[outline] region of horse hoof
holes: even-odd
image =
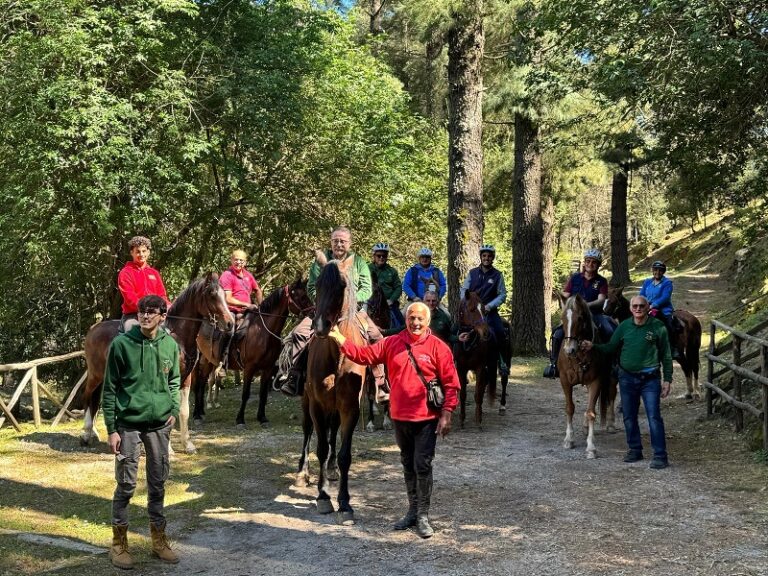
[[[370,423],[369,421],[365,428],[368,433],[371,433],[375,431],[375,427],[373,422],[371,421]]]
[[[700,401],[701,399],[701,395],[699,393],[695,393],[693,396],[693,399],[696,401]]]
[[[219,408],[221,407],[221,403],[220,402],[216,402],[215,404],[215,408]]]
[[[195,418],[193,421],[194,426],[197,427],[202,427],[204,423],[203,419],[201,418]]]
[[[240,430],[245,430],[246,428],[246,427],[245,423],[237,423],[236,426],[237,429]]]
[[[575,443],[572,441],[567,441],[563,443],[563,447],[567,449],[574,449],[575,447]]]
[[[596,459],[596,451],[587,451],[586,454],[586,458],[589,459],[587,460]]]
[[[337,482],[339,479],[339,475],[338,471],[334,470],[329,470],[326,476],[327,479],[332,482]]]
[[[197,453],[197,449],[196,448],[192,443],[188,444],[185,450],[186,453],[191,455]]]
[[[339,511],[337,514],[337,524],[345,526],[351,526],[355,524],[355,521],[353,511],[349,510],[350,511]]]
[[[500,405],[499,408],[499,414],[504,414],[506,411],[506,406],[504,405]]]
[[[260,424],[263,429],[269,428],[270,426],[270,422],[267,420],[263,420],[265,421],[261,421]]]
[[[302,474],[298,474],[296,478],[294,484],[294,486],[300,488],[304,488],[308,486],[309,484],[309,479],[306,475]]]
[[[334,512],[333,506],[330,500],[321,500],[317,499],[317,509],[318,513],[323,514],[329,514]]]

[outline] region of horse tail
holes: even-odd
[[[691,314],[691,319],[685,354],[692,371],[695,378],[698,379],[700,364],[700,359],[699,355],[701,346],[702,332],[702,327],[700,322],[697,317]]]

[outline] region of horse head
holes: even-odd
[[[293,283],[285,286],[285,292],[288,298],[289,311],[296,316],[303,317],[311,311],[313,307],[312,303],[307,292],[307,282],[299,272]]]
[[[479,295],[475,292],[467,290],[460,304],[458,314],[458,323],[460,328],[469,328],[477,333],[483,340],[487,340],[491,336],[490,329],[483,313],[483,305]]]
[[[578,294],[567,299],[562,311],[562,323],[564,332],[563,351],[569,356],[573,357],[579,352],[580,346],[580,342],[584,340],[594,341],[594,330],[592,316],[586,301]]]
[[[334,325],[336,325],[349,308],[348,287],[353,283],[347,280],[346,272],[349,265],[332,260],[326,264],[321,264],[322,268],[316,283],[316,292],[317,296],[315,316],[313,320],[313,328],[317,337],[326,337]]]
[[[168,312],[169,325],[174,332],[173,325],[184,321],[204,319],[208,319],[220,329],[226,331],[230,331],[235,321],[226,303],[224,292],[219,283],[219,276],[214,272],[210,272],[204,277],[195,280],[175,298]]]
[[[629,302],[623,294],[623,287],[609,287],[606,299],[603,305],[603,310],[604,314],[621,321],[631,316]]]

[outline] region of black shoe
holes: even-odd
[[[623,461],[626,463],[633,463],[638,461],[643,460],[643,456],[642,452],[632,450],[628,450],[624,457]]]
[[[546,367],[543,373],[544,378],[545,377],[554,379],[558,376],[558,372],[556,364],[550,364],[550,365]]]
[[[296,396],[297,392],[297,377],[289,376],[285,381],[280,388],[280,391],[284,394],[291,397]]]
[[[409,509],[403,518],[394,523],[393,528],[400,531],[405,530],[411,527],[416,526],[417,522],[417,515],[416,510]]]
[[[676,350],[675,349],[672,353],[672,359],[676,361],[679,361],[681,357],[680,352]]]
[[[668,467],[669,465],[668,461],[664,459],[654,457],[650,463],[649,466],[650,469],[663,469]]]

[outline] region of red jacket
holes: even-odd
[[[118,275],[118,287],[123,297],[122,314],[134,314],[138,312],[138,301],[143,297],[149,295],[157,295],[162,297],[170,304],[159,271],[147,265],[140,267],[132,261],[128,261]]]
[[[451,350],[444,342],[435,336],[427,329],[426,333],[417,339],[406,331],[387,337],[370,346],[364,347],[358,346],[347,339],[341,351],[354,362],[365,365],[386,363],[390,385],[390,415],[394,420],[407,421],[421,421],[440,417],[439,412],[428,410],[426,403],[426,388],[411,363],[406,347],[406,343],[411,346],[411,351],[426,381],[438,376],[446,396],[443,409],[451,411],[457,406],[460,385]]]

